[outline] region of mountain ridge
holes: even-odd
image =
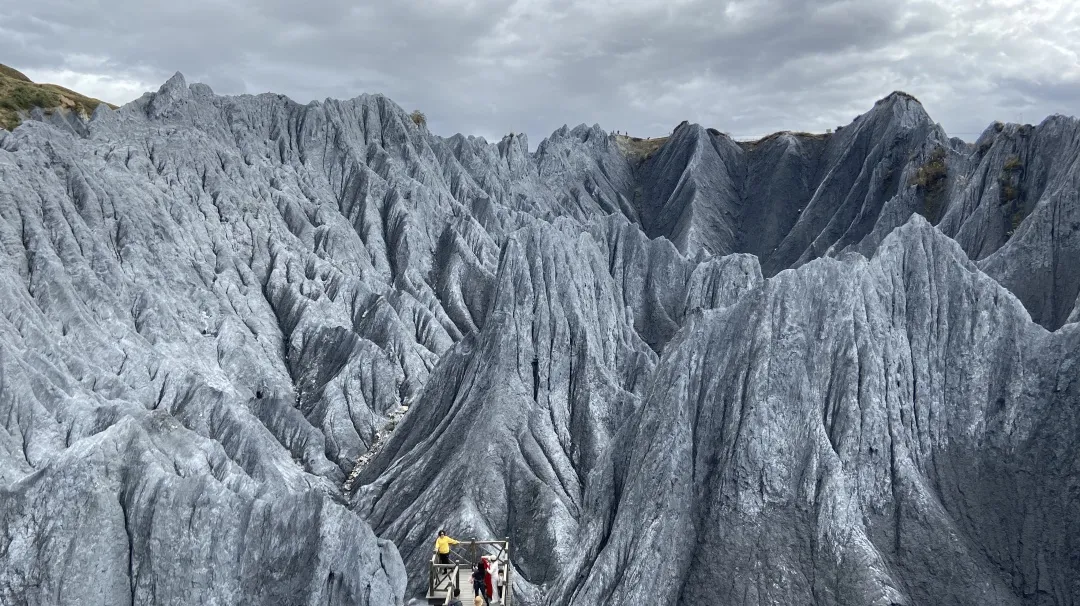
[[[991,126],[976,145],[957,144],[904,95],[893,96],[827,139],[784,135],[747,147],[688,123],[643,163],[629,161],[614,138],[595,125],[559,129],[530,153],[527,138],[436,138],[383,95],[299,105],[279,95],[224,97],[179,75],[118,111],[100,106],[87,121],[42,116],[0,136],[0,386],[0,497],[7,540],[0,589],[4,601],[110,602],[288,600],[306,604],[400,604],[423,591],[432,537],[442,527],[461,537],[511,537],[515,600],[525,604],[635,603],[657,595],[686,604],[714,603],[713,587],[731,603],[1058,603],[1080,601],[1074,546],[1080,399],[1074,215],[1076,120],[1049,119],[1037,127]],[[383,445],[356,473],[351,494],[339,488],[374,443]],[[919,217],[937,199],[936,226]],[[183,584],[191,567],[216,571]]]

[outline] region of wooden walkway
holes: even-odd
[[[464,606],[472,606],[474,594],[471,576],[472,569],[463,567],[459,569],[458,586],[462,592],[459,598]]]

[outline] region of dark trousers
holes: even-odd
[[[437,564],[451,564],[448,552],[447,554],[438,553],[437,556]]]
[[[485,604],[489,604],[490,596],[487,595],[485,586],[482,582],[478,583],[474,581],[473,585],[474,587],[474,596],[482,596],[484,600]]]

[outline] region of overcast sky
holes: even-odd
[[[425,111],[432,131],[446,136],[457,132],[495,138],[511,131],[528,133],[532,147],[561,124],[589,123],[642,136],[663,135],[684,119],[740,136],[759,135],[783,129],[820,131],[849,121],[897,88],[915,95],[949,133],[971,140],[993,120],[1035,122],[1052,113],[1080,115],[1080,3],[1075,0],[739,0],[403,0],[368,2],[325,0],[109,0],[0,0],[0,61],[21,70],[36,81],[54,82],[119,105],[157,88],[176,70],[222,94],[279,92],[301,102],[381,91],[405,108]]]

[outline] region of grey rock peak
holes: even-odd
[[[156,94],[152,96],[147,108],[149,118],[162,118],[167,116],[171,110],[178,109],[177,106],[192,99],[193,95],[184,77],[180,72],[176,72],[169,80],[165,82]]]
[[[562,127],[530,151],[525,136],[438,138],[380,94],[299,105],[279,95],[224,97],[177,74],[159,89],[117,110],[99,108],[88,121],[41,115],[0,137],[0,600],[5,603],[189,603],[401,604],[423,593],[434,533],[512,539],[515,601],[522,604],[1055,604],[1080,603],[1076,505],[1080,435],[1080,232],[1076,119],[1054,116],[1037,126],[992,125],[974,145],[949,139],[911,96],[894,92],[836,134],[782,133],[748,144],[686,122],[650,157],[630,159],[600,126]]]

